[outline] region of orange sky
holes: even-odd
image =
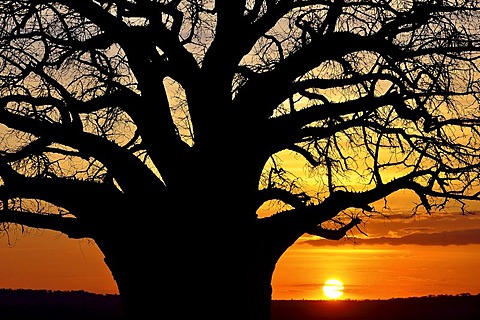
[[[69,239],[66,235],[50,231],[33,231],[28,235],[10,236],[11,245],[8,245],[8,240],[4,235],[0,239],[0,288],[26,288],[60,290],[83,290],[96,293],[118,293],[115,282],[103,260],[103,255],[93,242],[89,240],[79,240]]]
[[[322,290],[323,283],[329,278],[337,278],[344,282],[345,288],[342,299],[378,299],[398,297],[467,293],[480,294],[480,215],[468,216],[440,213],[428,217],[421,215],[412,218],[400,213],[390,219],[376,218],[369,221],[363,229],[370,235],[367,239],[343,239],[339,241],[324,240],[313,237],[302,238],[288,250],[278,263],[273,280],[273,299],[325,299]],[[26,236],[11,236],[12,247],[8,245],[6,236],[0,237],[0,288],[26,288],[60,290],[82,290],[98,293],[118,293],[115,283],[104,263],[102,254],[93,243],[86,240],[71,240],[64,235],[47,231],[34,231]]]
[[[428,217],[404,218],[399,216],[390,221],[377,220],[368,222],[367,229],[371,235],[366,239],[345,239],[338,241],[311,239],[302,239],[284,255],[277,265],[273,280],[274,290],[273,299],[325,299],[322,290],[323,283],[329,278],[335,278],[343,281],[345,289],[341,299],[385,299],[399,297],[468,293],[475,294],[480,293],[480,254],[480,216],[439,215]]]

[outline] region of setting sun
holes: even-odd
[[[324,295],[331,299],[336,299],[343,295],[343,292],[344,288],[343,284],[340,280],[334,279],[330,279],[325,282],[323,289]]]

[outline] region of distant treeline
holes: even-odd
[[[122,320],[122,311],[120,303],[120,299],[118,295],[106,295],[90,293],[85,291],[62,291],[40,290],[18,289],[0,289],[0,319],[5,320],[87,320]]]
[[[272,308],[272,320],[480,320],[480,295],[460,294],[458,295],[434,295],[422,297],[401,298],[397,298],[385,300],[348,300],[326,301],[300,300],[282,300],[274,301]]]
[[[480,320],[480,295],[460,294],[458,295],[442,295],[382,300],[343,300],[331,301],[299,300],[273,300],[272,305],[272,320],[434,320]],[[108,295],[96,294],[84,291],[61,291],[18,289],[0,289],[0,319],[7,320],[123,320],[119,295]]]

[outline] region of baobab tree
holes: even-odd
[[[469,202],[478,199],[480,156],[480,123],[479,94],[480,4],[475,0],[228,0],[3,0],[0,5],[0,102],[1,141],[0,174],[1,221],[5,232],[13,232],[17,226],[55,230],[74,238],[92,238],[103,253],[120,292],[126,318],[133,319],[165,312],[179,319],[270,319],[271,277],[282,254],[304,234],[338,240],[362,225],[362,219],[378,211],[374,204],[400,190],[411,190],[418,198],[418,207],[429,211],[457,202],[465,211]],[[315,185],[307,184],[283,166],[289,156],[304,164]],[[267,205],[273,214],[260,214]]]

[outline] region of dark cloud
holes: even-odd
[[[457,230],[432,233],[414,233],[400,237],[387,237],[387,236],[372,238],[361,238],[338,240],[340,241],[322,239],[312,240],[307,240],[300,243],[301,244],[307,244],[315,246],[336,246],[348,244],[363,245],[411,245],[434,246],[461,245],[480,244],[480,229],[469,229],[465,230]]]
[[[410,227],[408,228],[404,228],[399,231],[411,234],[410,233],[428,232],[434,231],[434,228],[430,227]]]
[[[417,214],[398,212],[400,213],[394,213],[381,215],[375,214],[370,216],[369,220],[382,221],[403,221],[422,220],[426,219],[431,220],[455,220],[461,217],[466,220],[471,219],[480,219],[480,212],[474,211],[467,214],[463,214],[460,212],[433,212],[429,214],[425,213],[415,213]]]
[[[438,233],[445,231],[459,230],[480,229],[480,215],[439,214],[435,215],[427,216],[418,215],[410,218],[396,219],[390,220],[376,217],[360,225],[360,229],[371,239],[382,237],[393,238],[400,238],[414,233],[429,234],[437,232]],[[355,229],[351,231],[358,236],[362,236]]]

